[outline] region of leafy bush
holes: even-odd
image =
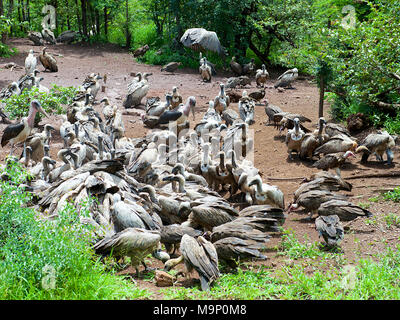
[[[40,102],[43,108],[46,112],[60,114],[65,113],[63,106],[72,102],[72,99],[76,93],[76,89],[73,87],[63,87],[55,85],[50,89],[50,93],[40,92],[38,88],[34,87],[30,90],[25,90],[19,95],[14,95],[7,99],[2,100],[5,104],[5,110],[8,114],[10,119],[20,118],[21,117],[26,116],[29,110],[31,100],[36,99]],[[42,114],[37,114],[37,117],[42,117]]]

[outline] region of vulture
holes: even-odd
[[[35,135],[30,136],[25,140],[25,144],[31,148],[31,159],[37,163],[40,162],[43,157],[45,152],[45,146],[48,145],[51,137],[51,131],[55,131],[55,128],[49,124],[45,124],[43,132],[34,134]]]
[[[184,262],[188,273],[195,269],[199,275],[201,284],[201,289],[205,291],[210,289],[210,285],[220,276],[218,265],[218,255],[216,250],[212,243],[208,241],[202,236],[195,238],[185,233],[182,237],[180,244],[180,250],[182,254],[178,259],[171,259],[166,262],[164,268],[167,271],[174,267],[179,263]]]
[[[299,127],[300,122],[298,118],[294,118],[294,128],[290,130],[289,129],[285,139],[285,140],[288,150],[289,159],[293,160],[292,156],[292,152],[294,152],[299,153],[300,151],[302,142],[304,138],[304,131]]]
[[[250,125],[254,123],[254,118],[255,112],[254,107],[255,109],[255,103],[253,99],[249,97],[246,90],[244,90],[242,94],[242,96],[239,101],[238,108],[239,113],[240,117],[245,123]]]
[[[184,234],[187,234],[192,237],[197,237],[202,235],[203,233],[202,231],[195,229],[189,226],[186,226],[182,224],[171,224],[167,225],[161,226],[160,233],[161,238],[160,241],[165,247],[168,252],[170,252],[172,247],[174,247],[174,254],[176,247],[178,247]]]
[[[259,205],[267,204],[284,209],[285,205],[284,204],[284,195],[282,191],[276,186],[263,183],[260,176],[258,176],[249,182],[248,186],[256,185],[254,196],[254,204]]]
[[[234,75],[241,76],[243,71],[243,70],[241,65],[237,62],[236,63],[236,58],[237,57],[233,56],[230,63],[231,70],[236,74]]]
[[[332,200],[322,203],[318,210],[318,215],[321,216],[337,215],[341,221],[350,221],[355,219],[359,217],[371,217],[374,215],[370,211],[352,203],[348,201],[337,199],[332,199]]]
[[[382,132],[369,134],[362,142],[360,146],[356,148],[356,153],[363,152],[361,162],[366,163],[370,154],[374,153],[379,161],[383,161],[383,155],[386,151],[387,157],[387,164],[391,164],[394,157],[392,149],[395,145],[395,139],[385,131]]]
[[[37,59],[34,55],[34,53],[33,49],[30,49],[29,53],[25,60],[25,68],[26,74],[30,74],[33,73],[36,68],[37,64]]]
[[[355,157],[354,153],[351,151],[345,151],[347,152],[343,152],[333,153],[327,154],[313,164],[313,167],[315,167],[322,170],[327,171],[330,169],[335,169],[336,172],[339,177],[341,177],[341,174],[340,167],[345,161],[348,157]]]
[[[0,99],[7,99],[13,95],[19,95],[21,94],[21,90],[18,83],[14,81],[6,87],[1,90],[0,95]]]
[[[351,137],[351,135],[349,131],[344,127],[338,124],[332,123],[326,123],[325,126],[325,133],[328,134],[329,137],[333,137],[337,135],[344,135],[350,137]]]
[[[1,141],[2,148],[10,142],[11,146],[10,154],[11,156],[15,145],[19,143],[24,142],[30,134],[34,124],[35,117],[37,112],[43,113],[46,117],[48,116],[42,107],[38,100],[32,100],[30,107],[28,116],[21,119],[21,121],[17,123],[8,125],[4,130]]]
[[[326,122],[322,116],[319,120],[318,127],[319,129],[315,131],[312,133],[308,133],[305,135],[301,145],[300,152],[300,159],[312,159],[315,149],[322,145],[325,141],[329,139],[329,137],[327,134],[323,134],[324,124],[325,126]]]
[[[257,86],[265,86],[265,84],[269,76],[269,73],[268,73],[264,64],[262,64],[262,69],[258,69],[256,72],[255,78]]]
[[[44,40],[48,43],[52,44],[56,44],[56,39],[53,32],[49,29],[45,27],[44,27],[41,32]]]
[[[274,115],[282,112],[281,108],[280,108],[277,106],[269,104],[269,101],[266,99],[264,99],[265,107],[265,112],[268,117],[268,124],[274,121]]]
[[[225,85],[222,83],[220,83],[220,93],[215,97],[214,102],[214,109],[218,111],[221,116],[223,112],[224,111],[229,107],[230,101],[230,97],[226,95],[225,90]]]
[[[172,99],[173,99],[172,95],[168,94],[166,94],[165,99],[166,97],[166,101],[160,101],[160,99],[150,102],[149,98],[148,100],[147,98],[146,105],[146,114],[150,116],[159,116],[165,111],[170,109]]]
[[[174,109],[178,107],[183,101],[182,97],[178,91],[177,87],[175,85],[172,89],[172,97],[170,107],[170,109]]]
[[[248,63],[244,65],[243,64],[242,71],[242,75],[248,75],[248,74],[250,75],[254,70],[255,65],[254,62],[254,58],[251,58],[251,61]]]
[[[167,110],[163,112],[160,116],[158,120],[158,124],[167,124],[171,121],[177,121],[177,124],[181,124],[185,123],[189,115],[190,110],[192,110],[193,118],[194,120],[195,118],[195,113],[194,109],[196,104],[196,100],[194,96],[190,96],[185,104],[181,104],[177,110]]]
[[[202,54],[200,51],[199,57],[200,61],[199,59],[200,67],[203,63],[203,61],[205,61],[207,65],[211,68],[213,77],[215,74],[216,76],[216,72],[215,65],[205,58],[205,57],[203,58]]]
[[[282,87],[287,87],[292,88],[292,83],[297,79],[298,75],[298,70],[297,68],[293,68],[293,69],[288,70],[278,77],[278,79],[274,85],[275,88]]]
[[[100,85],[99,80],[103,78],[98,74],[92,73],[90,75],[86,77],[82,86],[86,91],[86,92],[90,92],[91,96],[92,94],[93,99],[95,99],[100,88]]]
[[[335,247],[343,240],[344,236],[344,229],[342,225],[338,216],[336,215],[329,215],[325,216],[320,216],[316,218],[315,222],[315,226],[320,238],[322,236],[328,247]]]
[[[39,55],[39,59],[42,64],[44,68],[44,71],[48,70],[52,72],[57,72],[58,70],[57,62],[55,58],[50,54],[46,52],[47,48],[48,47],[44,47],[42,52],[43,53]]]
[[[311,190],[300,194],[297,198],[294,203],[290,204],[288,209],[288,213],[297,210],[300,206],[305,208],[310,214],[309,218],[311,219],[314,213],[316,213],[321,204],[325,202],[329,201],[333,199],[338,199],[345,200],[348,198],[343,195],[335,194],[327,190],[320,190]]]
[[[171,62],[165,65],[161,68],[161,71],[165,71],[170,72],[172,73],[176,71],[182,63],[180,62]]]
[[[256,91],[249,93],[249,97],[256,101],[259,101],[265,97],[265,88],[263,88],[258,91]]]
[[[65,43],[69,44],[73,42],[78,34],[77,32],[70,30],[68,30],[63,32],[56,38],[57,42],[61,43]]]
[[[325,155],[327,154],[334,153],[350,151],[355,151],[357,147],[357,142],[347,136],[343,135],[336,135],[321,145],[320,147],[316,148],[313,154],[317,155],[321,153]]]
[[[199,71],[202,79],[204,82],[210,82],[211,80],[212,75],[212,71],[210,66],[206,64],[206,58],[203,58],[203,64],[199,67]]]
[[[294,118],[298,118],[300,123],[299,125],[301,129],[305,133],[312,132],[301,124],[304,122],[312,122],[310,119],[300,114],[296,114],[287,112],[280,112],[282,113],[277,113],[273,115],[273,121],[276,125],[279,130],[282,131],[285,129],[289,130],[294,128]]]
[[[97,242],[93,247],[96,253],[105,256],[112,254],[113,256],[120,257],[126,256],[130,257],[132,267],[136,269],[137,276],[139,276],[139,271],[138,267],[141,262],[146,267],[144,260],[147,256],[149,254],[153,253],[157,248],[161,239],[159,232],[151,230],[147,230],[139,228],[127,228],[109,237],[107,237]]]
[[[145,74],[138,73],[138,82],[136,79],[131,82],[128,86],[128,92],[126,97],[124,101],[123,102],[123,106],[126,108],[130,108],[135,107],[141,104],[141,100],[146,96],[149,90],[148,77],[152,74],[150,73],[143,73]]]

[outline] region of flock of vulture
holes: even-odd
[[[103,256],[113,255],[117,260],[127,255],[138,276],[140,263],[146,268],[145,259],[149,254],[163,262],[167,271],[184,262],[188,276],[193,269],[199,274],[202,290],[207,290],[220,275],[219,261],[225,261],[228,266],[236,267],[239,260],[268,258],[263,254],[271,237],[278,236],[286,218],[285,211],[289,213],[302,207],[306,213],[317,214],[316,229],[329,246],[336,246],[343,238],[344,232],[340,222],[371,215],[369,211],[351,203],[346,195],[335,193],[340,190],[351,191],[352,185],[341,178],[340,167],[347,158],[362,152],[362,161],[368,161],[368,156],[373,153],[381,162],[386,151],[388,164],[392,162],[394,138],[385,132],[371,134],[360,144],[342,127],[319,118],[318,130],[311,131],[303,125],[311,120],[301,115],[283,111],[265,101],[265,110],[269,122],[278,128],[280,134],[287,129],[285,140],[290,160],[295,152],[302,159],[313,161],[313,166],[321,170],[299,186],[286,210],[283,192],[276,186],[263,182],[259,170],[246,157],[255,147],[249,131],[254,121],[254,109],[257,102],[265,98],[265,85],[269,76],[264,65],[258,70],[254,70],[253,61],[248,65],[241,66],[232,58],[231,67],[237,77],[229,78],[226,84],[221,83],[219,92],[208,104],[208,108],[200,121],[190,126],[190,110],[195,121],[196,98],[191,96],[184,101],[176,86],[166,94],[164,102],[158,97],[147,97],[142,119],[145,126],[153,129],[145,137],[133,138],[126,137],[121,108],[110,103],[107,96],[100,101],[100,113],[94,109],[102,77],[94,73],[86,77],[71,104],[67,106],[59,132],[64,144],[54,160],[50,156],[54,127],[47,123],[41,131],[34,127],[34,119],[37,112],[45,113],[39,101],[32,100],[28,117],[5,127],[1,142],[2,146],[12,144],[8,161],[20,161],[34,178],[23,186],[34,195],[31,206],[36,208],[47,219],[57,219],[58,212],[72,202],[79,213],[89,198],[90,216],[79,216],[81,223],[93,225],[92,241],[95,252]],[[129,84],[123,108],[137,107],[149,91],[148,73],[138,73]],[[238,100],[224,89],[243,85],[246,75],[255,76],[256,85],[263,89],[253,96],[244,89]],[[31,50],[26,60],[26,74],[31,86],[38,85],[36,58]],[[275,84],[275,88],[290,87],[297,77],[297,68],[284,73]],[[210,81],[214,70],[205,57],[200,56],[200,75],[203,80]],[[39,59],[45,69],[55,72],[56,61],[48,58],[45,48]],[[17,88],[5,88],[2,92],[3,98],[30,88],[21,88],[16,81]],[[23,143],[24,149],[19,159],[12,156],[16,145]],[[162,71],[173,72],[170,64],[163,67]],[[234,102],[238,102],[237,112],[231,108]]]

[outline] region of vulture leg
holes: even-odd
[[[339,167],[338,167],[335,169],[337,176],[341,178],[341,171]]]
[[[391,165],[394,157],[393,151],[391,149],[387,149],[386,152],[387,156],[387,160],[386,164],[389,165]]]
[[[152,271],[156,270],[156,268],[152,268],[147,266],[143,260],[142,263],[142,264],[144,267],[145,268],[144,271],[149,272],[147,271]]]

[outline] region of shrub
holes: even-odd
[[[10,119],[20,118],[21,117],[26,116],[29,110],[31,100],[36,99],[40,102],[44,110],[49,113],[61,114],[66,112],[62,106],[71,103],[76,91],[75,87],[65,87],[55,85],[50,89],[50,93],[40,92],[38,88],[34,87],[30,90],[25,90],[19,95],[14,95],[7,99],[2,100],[5,104],[5,110],[8,114]],[[37,117],[41,118],[41,114],[38,114]]]

